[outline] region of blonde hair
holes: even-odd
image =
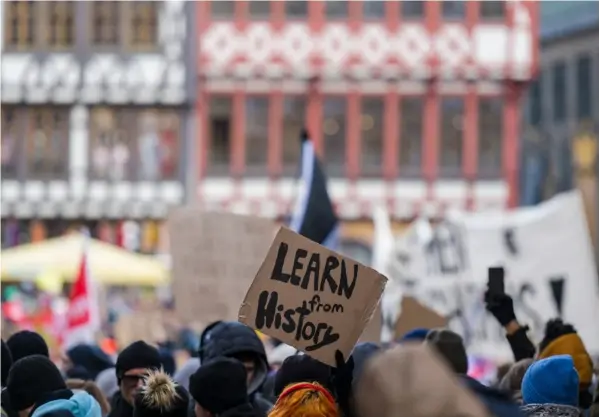
[[[282,391],[268,417],[339,417],[339,412],[333,396],[324,387],[314,381],[313,383],[298,383],[289,385]]]
[[[75,390],[82,390],[86,392],[92,396],[99,404],[103,415],[105,416],[109,414],[111,410],[111,408],[108,401],[102,392],[96,384],[92,381],[87,381],[80,379],[66,379],[66,385],[68,389]]]

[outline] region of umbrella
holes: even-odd
[[[69,282],[75,279],[80,264],[85,236],[79,233],[74,233],[59,238],[49,239],[39,243],[27,244],[4,250],[0,254],[0,263],[2,281],[35,281],[40,275],[49,271]],[[157,286],[167,283],[169,279],[169,274],[162,262],[150,256],[134,253],[113,245],[102,242],[94,239],[90,239],[88,249],[88,261],[91,274],[97,282],[107,285],[138,285]]]

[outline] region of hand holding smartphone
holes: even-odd
[[[505,294],[505,281],[504,283],[505,272],[503,267],[492,267],[488,269],[488,291],[490,296],[496,295],[500,295]]]

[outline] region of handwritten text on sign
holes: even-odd
[[[371,317],[385,286],[386,278],[375,271],[325,248],[285,228],[281,228],[278,233],[244,300],[239,313],[239,320],[247,325],[304,351],[322,362],[334,365],[334,352],[339,348],[347,357]]]

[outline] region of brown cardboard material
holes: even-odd
[[[373,315],[388,279],[372,269],[332,251],[282,226],[278,232],[239,310],[239,321],[270,336],[278,339],[310,355],[321,362],[335,366],[335,351],[340,350],[347,359],[352,349]]]
[[[143,340],[151,344],[155,344],[166,340],[166,333],[163,324],[161,311],[139,311],[134,313],[121,316],[115,324],[115,337],[120,348],[123,348],[138,340]]]
[[[401,306],[400,315],[396,322],[395,329],[395,334],[396,338],[399,338],[412,329],[420,327],[429,329],[446,327],[448,323],[446,318],[440,315],[433,310],[423,305],[414,298],[408,296],[404,296],[401,302]]]
[[[174,210],[169,217],[168,222],[172,260],[173,292],[177,316],[187,324],[194,323],[201,323],[202,327],[216,320],[236,320],[238,308],[252,280],[265,257],[276,230],[272,221],[268,219],[217,212],[206,212],[196,207],[185,207]]]

